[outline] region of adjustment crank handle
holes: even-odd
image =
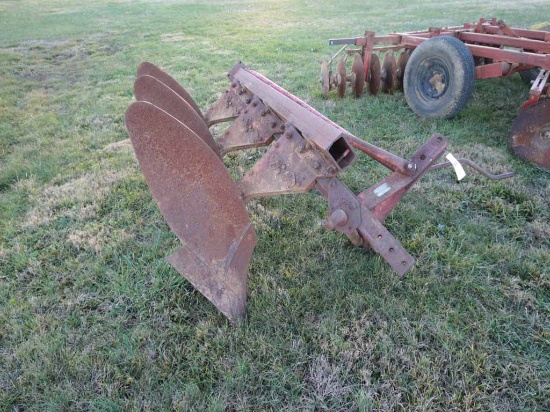
[[[496,175],[489,172],[469,159],[465,158],[461,158],[456,160],[462,164],[468,165],[470,167],[474,169],[484,176],[491,180],[498,180],[513,177],[515,173],[511,172]],[[437,164],[430,167],[427,171],[432,171],[452,166],[452,162],[445,162],[443,163]]]

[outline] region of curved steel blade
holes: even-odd
[[[513,122],[510,134],[510,145],[517,156],[524,159],[532,162],[546,169],[550,169],[550,100],[539,100],[537,103],[533,104],[522,110]]]
[[[355,75],[352,84],[352,91],[355,97],[359,99],[363,93],[365,81],[365,72],[362,57],[358,54],[356,54],[353,61],[352,67],[352,71]]]
[[[155,78],[163,83],[172,89],[193,107],[193,108],[203,119],[203,115],[200,109],[196,103],[186,90],[171,76],[167,73],[155,65],[149,62],[143,62],[138,66],[137,73],[137,77],[145,75],[149,75]]]
[[[134,93],[137,101],[145,101],[149,102],[170,114],[194,132],[221,158],[218,147],[204,121],[190,105],[179,95],[172,89],[154,77],[147,75],[142,75],[135,80],[134,87]]]
[[[243,317],[245,312],[247,269],[257,238],[237,188],[222,162],[195,133],[171,115],[148,102],[135,102],[126,110],[126,125],[141,168],[150,190],[170,228],[185,244],[184,248],[168,258],[169,262],[233,322]]]
[[[381,80],[381,70],[380,61],[378,55],[372,54],[370,62],[369,73],[369,78],[368,82],[369,92],[375,96],[379,92]]]
[[[393,95],[397,80],[397,65],[394,55],[389,53],[385,55],[382,64],[382,71],[384,74],[382,81],[382,91]]]

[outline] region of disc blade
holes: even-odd
[[[381,74],[380,61],[378,55],[372,54],[369,67],[369,83],[368,81],[369,92],[375,96],[379,91],[381,80]]]
[[[365,79],[365,73],[364,68],[363,61],[360,55],[356,53],[352,66],[352,71],[355,75],[354,81],[352,84],[352,90],[355,97],[358,98],[363,94]]]
[[[510,145],[517,156],[521,158],[532,162],[546,169],[550,169],[550,100],[541,100],[533,104],[522,110],[513,122],[510,135]]]
[[[149,75],[142,75],[135,80],[134,87],[134,92],[136,100],[149,102],[173,116],[194,132],[220,157],[218,146],[214,140],[208,128],[203,120],[191,106],[178,94],[159,80]]]
[[[200,109],[196,103],[185,89],[172,77],[167,73],[155,65],[151,63],[147,62],[143,62],[138,66],[137,73],[137,77],[145,75],[149,75],[155,78],[163,83],[169,87],[173,90],[191,105],[196,112],[203,118],[203,115]]]
[[[397,60],[397,64],[396,85],[395,89],[402,91],[403,89],[403,80],[406,66],[408,62],[410,55],[410,51],[408,50],[404,50],[399,56]]]
[[[337,92],[339,97],[342,98],[345,96],[346,84],[346,70],[345,63],[344,59],[340,59],[338,63],[337,70]]]
[[[169,114],[148,102],[135,102],[126,110],[126,125],[141,168],[151,192],[171,230],[185,243],[185,247],[168,258],[169,262],[233,322],[244,316],[246,296],[247,267],[257,239],[238,190],[223,163],[194,132]]]
[[[397,81],[397,66],[395,58],[392,54],[386,54],[383,61],[382,66],[382,73],[384,73],[382,81],[382,90],[386,93],[393,94]]]

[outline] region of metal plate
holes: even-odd
[[[346,84],[347,79],[346,78],[346,72],[345,61],[344,59],[340,59],[338,63],[337,70],[337,92],[339,97],[342,98],[345,96]]]
[[[365,80],[365,72],[362,57],[358,54],[356,54],[352,66],[352,72],[355,76],[352,85],[352,92],[356,98],[360,98],[363,93]]]
[[[170,114],[184,124],[196,134],[220,157],[218,146],[202,118],[197,113],[188,102],[170,88],[152,76],[144,75],[137,78],[134,84],[134,92],[136,100],[149,102]]]
[[[138,66],[137,73],[137,77],[145,75],[149,75],[155,78],[163,83],[169,87],[191,105],[196,112],[202,117],[204,117],[200,109],[196,103],[186,90],[172,77],[167,73],[155,65],[151,63],[147,62],[143,62]]]
[[[529,106],[521,111],[514,121],[512,125],[510,136],[510,144],[515,154],[521,158],[532,162],[546,169],[550,169],[550,100],[541,100],[536,103]]]
[[[329,72],[328,63],[326,59],[323,59],[321,64],[320,83],[321,83],[322,97],[327,100],[330,87],[330,76]]]
[[[378,55],[372,54],[371,57],[369,71],[369,76],[368,87],[371,94],[375,95],[379,92],[381,80],[381,72],[380,61]]]
[[[383,61],[382,66],[382,90],[386,93],[393,94],[397,81],[397,66],[395,58],[392,54],[386,54]]]
[[[148,102],[135,102],[126,110],[126,125],[141,168],[150,190],[170,228],[185,245],[184,249],[177,252],[169,258],[169,262],[233,322],[243,317],[245,312],[247,268],[253,250],[257,240],[238,190],[222,162],[194,132],[170,115]]]

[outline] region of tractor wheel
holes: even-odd
[[[464,107],[473,92],[475,81],[475,67],[472,55],[468,48],[459,40],[453,37],[441,36],[426,40],[414,50],[405,68],[404,83],[404,91],[406,100],[410,108],[420,117],[437,117],[452,118]]]

